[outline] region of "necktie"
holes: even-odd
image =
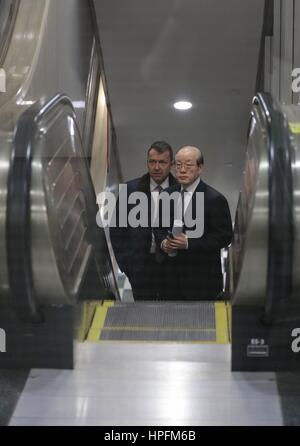
[[[154,204],[155,214],[156,216],[158,212],[159,214],[159,201],[158,196],[154,201],[153,206]],[[163,190],[163,189],[159,184],[154,190],[154,192],[158,192],[159,196],[160,194]],[[153,200],[153,197],[152,198]]]
[[[187,190],[186,189],[182,189],[181,193],[182,201],[182,215],[183,229],[183,233],[185,233],[185,217],[184,219],[185,213],[185,193],[187,193]]]
[[[186,189],[182,189],[181,193],[182,201],[182,221],[184,222],[185,206],[185,194],[187,191]]]
[[[154,254],[154,253],[156,254],[158,250],[157,249],[155,241],[155,239],[154,234],[152,229],[152,239],[151,244],[150,253]],[[153,202],[153,207],[155,215],[159,212],[158,206],[158,202]],[[163,190],[163,189],[159,184],[154,190],[153,192],[158,192],[159,195]],[[153,200],[153,197],[150,198]]]

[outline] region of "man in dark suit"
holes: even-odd
[[[156,262],[156,258],[158,249],[156,245],[154,235],[151,226],[151,203],[157,201],[159,193],[163,190],[178,183],[170,172],[174,163],[173,158],[173,151],[170,145],[163,141],[158,141],[153,143],[148,151],[148,157],[147,161],[148,173],[141,177],[127,182],[127,195],[137,192],[143,192],[147,197],[149,207],[148,208],[149,223],[147,227],[118,227],[110,229],[111,239],[114,251],[119,267],[127,276],[131,284],[135,300],[145,300],[160,299],[164,298],[163,293],[165,289],[164,281],[165,277],[165,265],[161,265]],[[133,206],[128,205],[127,216],[130,212]]]
[[[168,189],[167,193],[179,192],[183,203],[183,220],[190,209],[194,220],[196,216],[196,193],[201,191],[204,195],[204,209],[202,209],[202,217],[204,221],[202,236],[188,236],[195,227],[188,228],[183,224],[181,233],[175,236],[170,234],[174,229],[174,214],[176,208],[171,208],[170,227],[155,230],[156,241],[161,250],[169,267],[168,287],[167,298],[185,300],[212,300],[217,298],[223,287],[220,250],[230,244],[232,237],[232,223],[228,203],[224,196],[201,180],[201,175],[204,162],[202,153],[198,148],[188,146],[179,150],[175,159],[176,177],[180,184]]]

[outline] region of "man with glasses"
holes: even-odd
[[[230,244],[232,237],[232,223],[228,203],[224,196],[201,180],[204,162],[202,152],[197,147],[187,146],[178,151],[175,162],[176,175],[179,185],[169,188],[167,193],[180,192],[182,197],[182,211],[183,221],[181,234],[174,235],[174,215],[175,209],[171,207],[170,228],[161,227],[155,231],[156,241],[164,255],[166,262],[169,266],[168,289],[167,295],[168,299],[193,300],[212,300],[217,298],[223,287],[220,250]],[[192,216],[199,215],[196,211],[196,192],[204,193],[204,207],[203,211],[204,225],[204,233],[199,237],[187,237],[188,231],[193,231],[193,227],[186,227],[185,216],[190,205]]]
[[[156,262],[156,258],[159,250],[156,245],[153,231],[151,227],[151,203],[156,211],[159,194],[165,189],[178,183],[170,172],[174,163],[173,158],[173,151],[170,145],[163,140],[152,143],[148,151],[147,161],[148,173],[141,177],[127,182],[127,195],[137,192],[143,192],[147,197],[149,222],[148,227],[140,227],[136,228],[130,227],[123,228],[119,227],[110,229],[111,239],[117,261],[120,268],[127,276],[131,284],[133,295],[135,300],[148,300],[163,299],[165,287],[164,283],[165,275],[165,265],[161,265]],[[131,208],[129,205],[127,211],[129,215]]]

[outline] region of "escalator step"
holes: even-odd
[[[139,303],[121,304],[105,303],[98,308],[87,340],[95,342],[104,341],[129,341],[156,342],[160,341],[171,342],[228,343],[229,339],[227,308],[226,304],[221,302],[216,303],[212,302],[183,303],[173,302],[161,303],[163,302],[137,302]]]
[[[210,302],[192,303],[173,303],[140,302],[132,304],[118,304],[110,308],[107,315],[104,328],[119,327],[141,327],[145,328],[150,327],[156,328],[199,329],[199,325],[203,329],[210,329],[215,330],[215,320],[214,303]]]

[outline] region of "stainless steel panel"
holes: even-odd
[[[265,118],[258,106],[253,106],[251,126],[247,152],[246,164],[235,222],[234,239],[230,249],[231,269],[231,292],[235,304],[248,305],[262,304],[266,290],[267,271],[269,211],[268,202],[269,198],[268,183],[269,166],[267,149],[268,145],[268,137],[266,131],[266,123]]]
[[[246,170],[244,174],[243,185],[240,197],[236,220],[234,241],[230,249],[231,265],[231,292],[234,296],[233,298],[234,304],[245,305],[263,305],[266,296],[268,251],[269,205],[268,179],[269,169],[267,150],[269,143],[266,131],[266,123],[258,108],[254,107],[247,156]],[[281,318],[299,318],[300,288],[300,114],[299,107],[292,105],[280,106],[286,118],[286,124],[290,132],[290,141],[292,166],[292,176],[293,198],[286,196],[286,200],[293,200],[293,220],[291,226],[294,238],[292,268],[292,294],[281,297],[288,301],[285,309],[281,308]],[[285,181],[285,177],[281,177],[279,181]],[[283,232],[282,239],[286,236]]]
[[[294,217],[294,241],[293,264],[293,298],[300,303],[300,113],[299,106],[290,105],[282,108],[288,120],[291,133],[291,139],[293,154],[292,163],[293,185]]]
[[[11,35],[19,4],[19,0],[0,0],[0,12],[1,10],[0,17],[0,67],[2,67],[2,63],[5,57]]]
[[[87,219],[87,201],[93,197],[91,193],[91,183],[87,182],[88,168],[83,153],[79,132],[70,107],[63,106],[58,110],[57,108],[39,122],[39,133],[35,141],[32,180],[31,205],[32,229],[32,255],[33,273],[36,293],[41,303],[75,303],[81,284],[93,249],[87,239],[88,224]]]
[[[0,292],[1,298],[8,295],[9,290],[7,272],[6,241],[6,210],[7,188],[7,179],[9,167],[10,155],[14,129],[17,119],[24,109],[28,107],[28,103],[23,100],[26,94],[33,73],[36,67],[36,62],[39,56],[41,36],[43,35],[45,24],[45,16],[47,15],[49,4],[49,0],[27,0],[19,5],[18,11],[8,49],[2,66],[6,72],[6,82],[7,92],[0,95],[0,256],[1,260],[0,265]]]
[[[42,97],[50,97],[60,91],[65,92],[72,100],[80,130],[83,129],[90,102],[89,94],[92,90],[88,84],[91,68],[91,58],[94,40],[94,31],[90,4],[81,0],[25,0],[20,3],[5,58],[1,64],[7,74],[7,93],[0,95],[0,258],[0,291],[1,299],[8,294],[9,289],[7,275],[6,242],[6,189],[12,140],[15,125],[21,113]],[[71,239],[71,235],[75,238],[77,231],[83,231],[84,212],[79,217],[78,202],[75,203],[76,209],[68,208],[68,199],[74,190],[68,191],[69,197],[64,198],[60,193],[61,182],[54,191],[61,200],[59,204],[71,215],[77,215],[73,222],[70,216],[62,230],[62,237],[66,239],[67,247],[72,245],[73,251],[64,252],[65,260],[75,278],[81,267],[80,257],[86,255],[86,249],[83,244]],[[44,258],[41,250],[39,270],[45,282],[49,283],[49,294],[58,276],[51,277],[53,272],[47,271],[47,261],[54,262],[54,253]],[[56,137],[62,138],[59,128],[57,134],[49,132],[47,145],[59,148]],[[1,0],[1,17],[7,16],[2,5],[16,4],[17,0]],[[36,185],[36,196],[37,204],[44,208],[45,202],[37,200],[43,183]],[[61,172],[61,165],[56,165],[48,175],[56,175],[56,171]],[[94,78],[99,74],[93,66]],[[57,300],[62,294],[62,288],[58,293]],[[73,226],[73,231],[69,233],[69,225]],[[63,158],[63,147],[59,157]],[[40,212],[41,224],[44,217]],[[37,142],[43,146],[42,139]],[[74,289],[79,286],[73,283]],[[74,183],[77,178],[74,173]],[[52,180],[49,176],[49,185]],[[69,168],[74,169],[73,165]]]

